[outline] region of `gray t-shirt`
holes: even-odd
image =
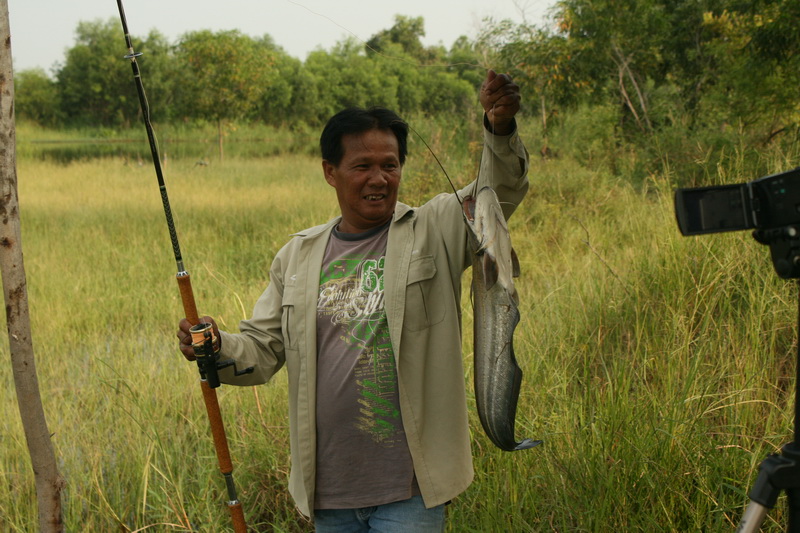
[[[362,234],[341,234],[334,231],[327,246],[320,277],[317,317],[317,455],[315,508],[323,509],[362,508],[407,499],[416,494],[413,467],[400,415],[396,363],[390,339],[384,304],[383,271],[389,224]]]

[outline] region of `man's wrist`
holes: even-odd
[[[512,134],[516,129],[516,122],[515,118],[511,118],[510,121],[504,123],[499,125],[498,124],[494,124],[488,119],[488,114],[484,113],[484,126],[486,130],[495,135],[506,136]]]

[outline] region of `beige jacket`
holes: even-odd
[[[402,419],[420,490],[427,508],[447,502],[465,490],[472,481],[473,473],[461,347],[461,276],[472,262],[460,206],[452,193],[439,195],[417,209],[398,202],[389,231],[385,273],[385,305],[397,366]],[[312,516],[315,492],[316,313],[321,262],[331,230],[338,220],[297,233],[277,254],[270,269],[270,283],[256,304],[251,319],[240,322],[240,334],[221,333],[223,358],[235,358],[238,367],[255,366],[255,373],[235,378],[228,368],[220,373],[222,382],[238,385],[255,385],[267,382],[285,363],[288,372],[291,457],[290,491],[303,515]],[[493,185],[508,218],[527,192],[528,155],[516,132],[506,136],[495,136],[486,131],[479,183]],[[468,186],[459,193],[462,198],[473,189]]]

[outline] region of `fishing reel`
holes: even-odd
[[[230,366],[234,366],[234,375],[239,376],[252,373],[255,367],[249,367],[242,370],[236,370],[235,361],[231,360],[219,361],[219,345],[213,331],[212,323],[202,322],[191,327],[190,332],[192,339],[192,346],[195,354],[198,367],[202,379],[206,380],[210,388],[216,388],[220,386],[218,371]]]

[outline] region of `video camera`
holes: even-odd
[[[769,245],[775,270],[781,278],[800,278],[800,167],[793,170],[768,176],[742,184],[708,187],[678,189],[675,193],[675,212],[682,235],[692,235],[749,229],[754,229],[753,236],[759,243]],[[787,492],[789,503],[789,531],[793,533],[800,531],[800,401],[800,350],[798,354],[795,402],[795,440],[783,446],[780,454],[771,454],[760,464],[758,477],[749,494],[750,501],[736,531],[740,533],[754,533],[759,532],[768,510],[774,507],[782,490]]]
[[[787,279],[800,277],[800,167],[792,170],[764,177],[741,184],[694,188],[684,188],[676,190],[674,199],[676,217],[681,233],[686,236],[720,232],[754,229],[753,236],[760,243],[770,246],[773,264],[778,275]]]

